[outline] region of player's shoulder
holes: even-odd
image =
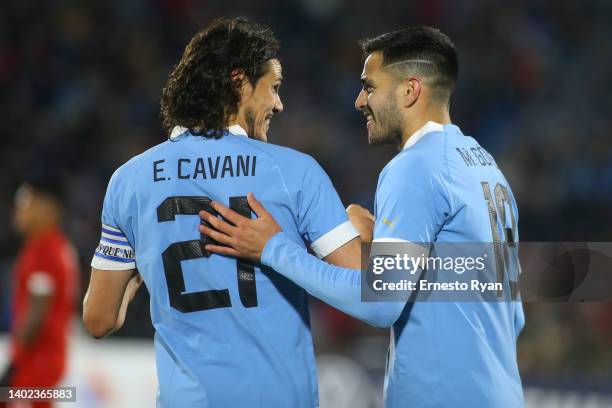
[[[137,177],[143,175],[150,167],[151,159],[153,159],[173,142],[169,140],[167,140],[154,146],[139,154],[134,156],[118,167],[113,173],[111,177],[111,181],[116,182],[120,180],[132,180]],[[147,169],[144,169],[145,165]]]
[[[296,160],[300,162],[309,162],[316,161],[309,155],[292,148],[271,143],[264,142],[257,140],[244,138],[243,141],[251,145],[255,149],[259,150],[273,158],[282,161],[292,161]]]
[[[253,149],[257,150],[267,157],[267,158],[280,167],[284,174],[293,173],[302,173],[307,171],[310,169],[319,169],[320,167],[317,161],[312,156],[289,147],[268,143],[253,139],[247,138],[240,138],[240,142],[248,144]]]
[[[381,173],[381,176],[411,177],[415,175],[426,174],[430,174],[444,171],[445,165],[446,138],[444,131],[433,131],[425,135],[416,143],[405,148],[401,151],[386,165]]]
[[[125,171],[133,170],[145,164],[148,164],[151,158],[158,156],[163,151],[168,149],[171,146],[176,143],[170,140],[167,140],[163,142],[153,146],[150,148],[139,154],[134,156],[118,168],[118,170]]]

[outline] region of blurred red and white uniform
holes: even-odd
[[[26,241],[17,259],[14,270],[13,315],[11,352],[14,370],[10,386],[17,387],[50,387],[57,386],[63,376],[66,365],[67,351],[67,339],[70,329],[70,322],[73,316],[79,276],[75,251],[62,232],[56,228],[51,228],[33,236]],[[13,335],[24,322],[31,294],[44,295],[53,295],[37,336],[27,348],[20,344]]]

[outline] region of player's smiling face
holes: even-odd
[[[391,143],[400,143],[403,131],[403,122],[396,95],[397,87],[397,82],[386,72],[382,69],[383,55],[379,52],[374,52],[366,58],[361,78],[363,86],[355,102],[355,107],[363,113],[365,118],[368,132],[368,141],[372,145]]]
[[[279,94],[279,90],[282,80],[282,68],[280,62],[276,59],[272,59],[266,63],[268,67],[267,71],[257,82],[255,88],[250,85],[247,86],[244,92],[239,110],[239,122],[243,126],[250,137],[263,141],[267,141],[267,134],[271,120],[274,114],[282,112],[283,106]]]

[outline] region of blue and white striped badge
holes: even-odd
[[[91,265],[94,268],[102,270],[120,270],[133,269],[136,267],[134,255],[134,251],[124,234],[117,228],[102,223],[102,230],[100,242],[94,254]]]

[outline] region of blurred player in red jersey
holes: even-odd
[[[13,314],[11,334],[11,363],[5,377],[8,384],[13,387],[54,387],[58,385],[65,371],[67,356],[67,339],[74,310],[77,289],[78,273],[75,251],[60,229],[62,206],[60,181],[51,177],[44,177],[22,184],[15,194],[15,223],[17,230],[24,236],[25,241],[14,266],[13,277],[14,286],[12,310]],[[51,402],[34,402],[31,407],[51,407]]]

